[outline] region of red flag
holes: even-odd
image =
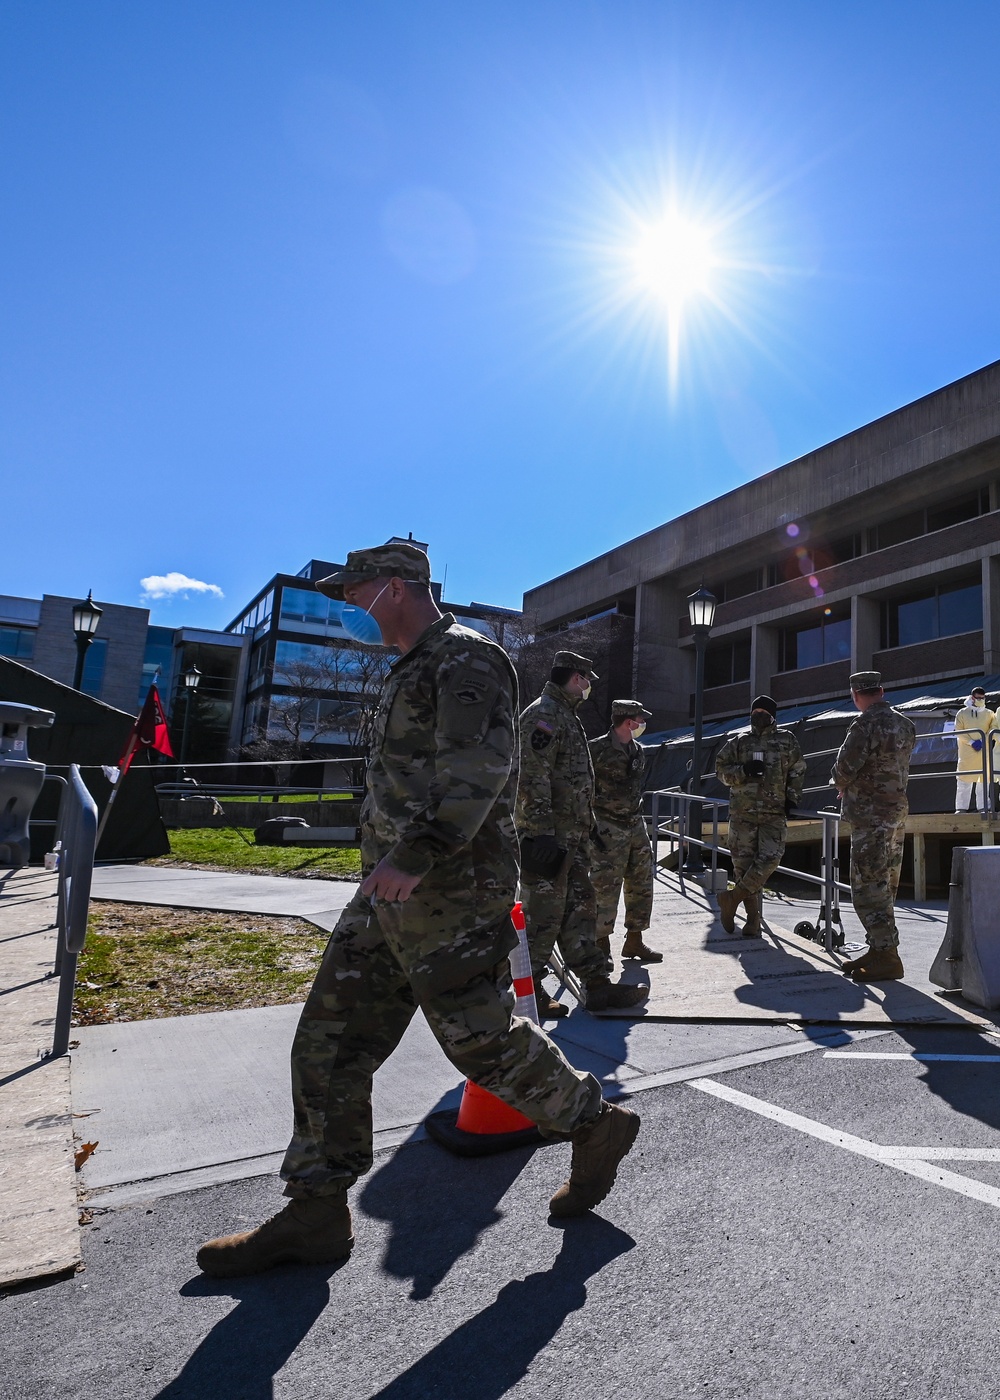
[[[174,757],[169,738],[166,718],[156,686],[151,685],[118,765],[122,778],[127,771],[136,752],[141,748],[152,749],[168,757]]]

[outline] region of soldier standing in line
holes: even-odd
[[[638,741],[651,714],[636,699],[612,701],[612,726],[608,733],[591,741],[589,745],[595,776],[594,810],[597,825],[591,871],[597,902],[597,942],[607,957],[611,956],[610,940],[616,921],[620,897],[624,886],[626,934],[621,958],[660,963],[664,955],[649,948],[642,939],[651,922],[653,865],[650,841],[642,813],[642,795],[645,788],[646,756]]]
[[[317,584],[321,592],[346,602],[342,624],[353,640],[398,647],[376,718],[362,819],[362,881],[332,935],[296,1030],[291,1057],[294,1130],[281,1170],[289,1205],[257,1229],[210,1241],[197,1252],[201,1270],[218,1278],[253,1273],[281,1264],[325,1264],[347,1257],[354,1242],[346,1190],[373,1165],[371,1078],[398,1044],[418,1005],[449,1059],[462,1073],[532,1119],[547,1136],[573,1139],[572,1175],[549,1203],[553,1216],[580,1214],[605,1197],[639,1130],[637,1115],[603,1101],[598,1080],[572,1068],[556,1045],[529,1020],[514,1017],[508,953],[517,939],[510,919],[517,875],[513,805],[516,762],[517,678],[503,649],[439,611],[431,594],[429,561],[424,551],[402,543],[351,552],[346,567]]]
[[[590,875],[592,853],[594,774],[586,734],[575,711],[589,694],[594,676],[592,662],[567,650],[555,654],[550,677],[539,697],[520,716],[521,754],[516,813],[521,856],[521,889],[539,1016],[556,1019],[569,1011],[544,990],[543,979],[557,939],[565,965],[583,982],[588,1010],[635,1006],[648,994],[646,988],[610,983],[605,956],[596,943],[596,901]]]
[[[867,933],[869,948],[861,957],[843,963],[841,971],[859,982],[894,980],[905,974],[898,952],[898,937],[893,908],[899,880],[908,803],[906,794],[910,757],[917,736],[914,724],[885,701],[879,672],[860,672],[849,677],[855,707],[861,712],[851,725],[837,755],[830,779],[842,797],[842,817],[851,824],[850,875],[854,908]]]
[[[777,706],[771,696],[761,695],[752,702],[750,731],[732,736],[718,753],[715,775],[731,789],[728,839],[736,886],[718,895],[722,926],[728,933],[734,932],[736,911],[742,901],[748,916],[742,932],[745,937],[761,937],[761,891],[781,860],[785,847],[788,813],[800,801],[806,768],[799,743],[791,731],[779,729],[776,723]]]

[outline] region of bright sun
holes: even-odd
[[[641,287],[655,295],[673,311],[679,311],[686,301],[710,290],[713,269],[718,265],[713,253],[711,236],[705,228],[672,216],[645,229],[632,254],[635,276]]]

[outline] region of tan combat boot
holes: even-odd
[[[620,983],[612,983],[608,976],[589,979],[585,985],[585,1008],[590,1011],[599,1011],[632,1007],[637,1005],[648,996],[649,988],[644,986],[637,986]]]
[[[743,894],[738,885],[720,892],[717,896],[720,913],[720,921],[724,930],[728,933],[733,933],[735,929],[735,919],[737,910],[743,898]]]
[[[569,1008],[555,999],[545,990],[541,976],[533,978],[536,1004],[540,1021],[563,1018],[569,1014]]]
[[[871,949],[861,963],[849,974],[855,982],[875,982],[901,979],[904,975],[904,968],[895,948]]]
[[[605,1102],[598,1117],[572,1133],[572,1163],[570,1176],[550,1200],[550,1212],[554,1217],[567,1217],[583,1214],[602,1201],[614,1185],[618,1166],[634,1144],[640,1125],[640,1117],[630,1109]]]
[[[843,974],[848,975],[858,968],[862,966],[871,953],[867,949],[864,953],[856,958],[844,961],[839,968]]]
[[[744,937],[758,938],[762,936],[761,911],[761,894],[746,894],[742,901],[747,914],[747,919],[742,932]]]
[[[663,961],[663,954],[650,948],[644,943],[641,930],[627,930],[622,952],[622,959],[635,959],[643,962],[654,963],[659,963]]]
[[[258,1273],[280,1265],[326,1265],[344,1259],[350,1254],[354,1241],[351,1217],[345,1194],[291,1200],[279,1213],[254,1230],[211,1240],[200,1248],[196,1257],[199,1268],[211,1277],[233,1277]]]

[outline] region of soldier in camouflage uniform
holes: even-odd
[[[752,702],[750,731],[731,736],[720,751],[715,765],[718,779],[731,788],[728,838],[736,886],[719,894],[720,918],[726,932],[734,932],[736,911],[742,901],[748,915],[742,935],[755,938],[761,936],[761,891],[781,860],[785,846],[788,813],[800,801],[806,768],[799,743],[791,731],[779,729],[776,723],[777,706],[771,696],[759,696]]]
[[[610,958],[610,940],[616,921],[620,897],[624,886],[626,936],[621,957],[659,963],[664,957],[644,944],[642,933],[649,928],[652,909],[652,851],[642,812],[642,794],[645,788],[646,756],[638,741],[651,714],[637,700],[616,700],[612,702],[612,726],[608,733],[591,741],[589,746],[595,775],[594,810],[596,825],[591,875],[597,901],[597,943]]]
[[[594,775],[586,734],[575,711],[589,693],[594,674],[591,660],[563,650],[554,656],[552,671],[540,697],[526,708],[520,718],[521,762],[515,815],[521,851],[521,893],[539,1012],[545,1018],[566,1015],[568,1009],[546,993],[542,981],[557,939],[565,965],[584,983],[588,1010],[637,1005],[647,993],[645,988],[612,984],[607,974],[607,961],[596,940],[597,907],[590,872],[592,853]]]
[[[347,602],[342,624],[353,638],[399,646],[377,713],[362,819],[362,884],[335,927],[298,1024],[291,1055],[294,1131],[281,1170],[290,1205],[258,1229],[207,1243],[197,1254],[201,1269],[218,1277],[252,1273],[279,1263],[320,1263],[346,1257],[353,1243],[346,1190],[372,1166],[372,1078],[402,1037],[418,1006],[450,1060],[462,1073],[532,1119],[547,1136],[573,1137],[572,1177],[550,1202],[553,1215],[579,1214],[605,1195],[638,1130],[638,1118],[603,1102],[597,1079],[574,1068],[532,1021],[514,1016],[508,953],[517,939],[510,919],[517,875],[513,804],[516,776],[516,679],[504,650],[437,610],[430,591],[428,556],[413,545],[403,543],[350,553],[346,567],[319,583],[320,591]]]
[[[908,803],[906,794],[910,757],[917,736],[914,724],[885,701],[879,672],[860,672],[850,677],[853,701],[860,714],[850,727],[836,757],[831,780],[842,796],[842,817],[851,824],[851,886],[855,911],[867,932],[869,949],[863,956],[843,963],[842,970],[859,982],[899,979],[905,973],[898,952],[898,937],[893,908],[899,880]]]

